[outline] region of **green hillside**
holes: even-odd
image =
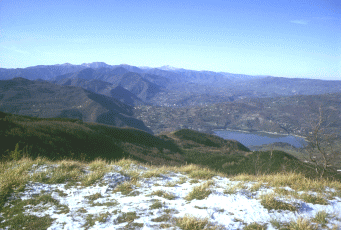
[[[145,149],[153,148],[162,150],[167,149],[173,153],[180,151],[178,147],[170,142],[164,141],[148,133],[132,128],[123,128],[93,123],[83,122],[77,119],[59,118],[39,118],[16,115],[0,112],[0,125],[2,128],[0,132],[0,137],[2,141],[0,148],[1,157],[7,157],[5,153],[13,150],[17,143],[19,144],[19,149],[24,149],[24,153],[28,156],[34,158],[40,156],[55,160],[67,158],[67,159],[90,160],[97,158],[101,158],[109,160],[118,159],[129,156],[134,151],[125,151],[125,144],[129,144],[135,147],[141,147]]]
[[[0,112],[0,136],[2,143],[0,150],[1,161],[15,160],[25,156],[33,159],[40,157],[56,160],[67,159],[81,161],[91,161],[98,158],[105,160],[116,160],[124,158],[130,158],[145,163],[156,165],[177,165],[194,164],[231,175],[237,175],[241,173],[256,175],[284,172],[296,172],[312,178],[316,177],[314,168],[287,153],[280,151],[252,152],[242,144],[236,141],[225,140],[217,136],[186,129],[155,136],[143,131],[132,128],[120,128],[108,125],[84,122],[77,119],[61,118],[40,118],[16,115]],[[328,171],[325,176],[331,178],[336,177],[336,172]]]

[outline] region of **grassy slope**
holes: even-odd
[[[269,151],[258,151],[252,152],[240,143],[236,141],[225,140],[214,135],[210,135],[187,129],[183,129],[166,135],[162,135],[159,137],[166,139],[173,139],[175,143],[183,149],[184,153],[183,155],[187,163],[191,163],[200,165],[231,175],[237,175],[243,173],[254,175],[268,174],[286,172],[291,172],[300,173],[306,177],[311,178],[316,178],[316,174],[314,170],[310,165],[303,162],[294,156],[286,152],[277,150]],[[333,170],[327,173],[326,177],[341,179]]]
[[[129,150],[128,146],[136,148],[143,148],[144,150],[155,149],[158,151],[165,149],[172,153],[181,151],[177,146],[145,132],[131,128],[122,128],[92,123],[82,122],[76,119],[54,118],[49,119],[43,118],[37,118],[8,114],[0,112],[0,124],[2,128],[0,132],[0,137],[3,143],[0,147],[0,156],[4,156],[8,152],[13,151],[17,143],[19,143],[19,149],[23,149],[27,156],[35,158],[40,156],[55,160],[64,158],[82,160],[92,160],[96,158],[101,158],[109,160],[127,157],[135,152]]]
[[[178,165],[184,167],[185,172],[205,178],[209,178],[217,172],[244,180],[259,180],[271,183],[275,177],[287,178],[290,172],[301,178],[299,184],[303,184],[316,176],[313,169],[298,159],[284,152],[279,151],[255,152],[250,152],[246,147],[235,141],[228,141],[213,135],[206,134],[191,130],[181,130],[176,132],[155,136],[139,130],[129,128],[125,129],[92,123],[84,123],[76,119],[37,118],[0,113],[0,137],[2,141],[0,148],[1,159],[6,162],[0,163],[0,212],[12,193],[21,191],[30,179],[28,172],[33,164],[43,165],[47,160],[39,158],[33,161],[28,158],[35,158],[39,156],[50,159],[59,164],[63,164],[62,168],[65,172],[57,172],[51,177],[39,177],[42,182],[60,183],[64,181],[82,180],[82,184],[90,184],[102,177],[106,171],[103,171],[105,162],[99,163],[94,162],[89,164],[84,162],[100,158],[107,160],[117,160],[125,157],[129,157],[144,163],[160,165]],[[84,177],[84,168],[83,164],[98,170],[94,173]],[[340,176],[336,178],[330,172],[325,174],[331,184],[331,179],[341,180]],[[163,170],[167,167],[159,167],[149,175],[160,174],[159,170]],[[8,159],[22,158],[22,153],[30,157],[12,161]],[[55,161],[66,158],[76,160],[72,161]],[[41,219],[42,223],[50,220]],[[318,180],[324,182],[326,178]],[[38,221],[32,218],[33,223]],[[18,148],[14,149],[18,142]],[[192,163],[198,165],[193,167]],[[21,215],[20,218],[27,218]]]
[[[14,151],[15,145],[19,143],[18,149],[22,150],[29,157],[35,158],[40,156],[55,160],[66,159],[89,161],[98,158],[109,160],[121,159],[128,157],[144,163],[159,165],[181,165],[192,163],[204,166],[231,175],[236,175],[242,173],[256,175],[283,172],[298,172],[308,177],[316,177],[313,168],[291,155],[281,151],[251,152],[239,142],[226,140],[219,137],[187,129],[161,135],[154,136],[143,131],[130,128],[120,128],[99,124],[82,122],[76,119],[36,118],[0,113],[0,123],[3,128],[0,133],[0,137],[3,143],[0,147],[0,152],[3,159],[10,158],[9,153]],[[333,173],[327,173],[326,176],[331,177]]]

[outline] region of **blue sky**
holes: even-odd
[[[156,0],[105,0],[101,1],[77,0],[0,0],[0,68],[20,68],[37,65],[47,65],[67,63],[78,64],[99,61],[112,65],[121,64],[156,67],[168,65],[186,69],[219,71],[255,75],[268,75],[286,77],[299,77],[341,80],[341,0],[272,0],[266,1],[228,0]]]

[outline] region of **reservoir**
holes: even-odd
[[[239,142],[248,147],[253,146],[260,146],[266,144],[271,144],[277,142],[281,142],[290,144],[298,148],[303,147],[306,143],[303,138],[289,135],[272,134],[260,132],[247,132],[227,130],[216,130],[215,129],[214,134],[222,138],[226,139],[235,140]]]

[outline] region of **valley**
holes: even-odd
[[[157,135],[165,134],[183,129],[195,130],[209,134],[213,134],[217,130],[232,130],[250,132],[263,132],[304,137],[310,136],[313,128],[312,124],[318,120],[320,109],[324,114],[324,124],[323,131],[325,135],[334,135],[332,142],[335,147],[339,145],[341,134],[341,81],[327,81],[311,79],[301,79],[264,76],[252,76],[222,72],[198,71],[175,68],[164,66],[159,68],[139,67],[124,64],[120,65],[111,65],[101,62],[95,62],[78,65],[64,64],[31,67],[20,69],[0,69],[0,111],[14,114],[44,118],[64,118],[77,119],[83,122],[92,122],[123,127],[133,127]],[[290,151],[295,157],[302,156],[302,150],[286,145],[274,144],[271,149]],[[268,149],[261,144],[252,145],[253,150]]]
[[[328,118],[326,122],[333,124],[325,128],[326,132],[341,136],[341,81],[326,81],[311,79],[300,79],[265,76],[252,76],[220,72],[187,70],[165,66],[159,68],[139,67],[124,64],[120,65],[111,65],[101,62],[95,62],[80,65],[64,64],[45,66],[35,66],[22,69],[0,69],[1,86],[0,91],[0,111],[22,115],[38,117],[59,117],[74,118],[89,122],[95,122],[123,127],[127,126],[137,128],[155,134],[171,132],[181,129],[191,129],[211,134],[216,130],[258,131],[290,135],[307,136],[311,130],[311,122],[318,117],[320,106]]]
[[[325,81],[310,79],[293,79],[178,69],[169,67],[151,68],[142,68],[126,65],[111,66],[104,63],[97,62],[79,65],[66,64],[49,66],[38,66],[21,69],[0,69],[0,140],[0,227],[5,229],[92,228],[110,228],[114,225],[123,229],[156,229],[173,227],[177,229],[202,229],[206,226],[223,229],[236,228],[241,229],[293,229],[300,224],[310,229],[317,226],[326,229],[336,228],[340,224],[341,156],[338,152],[341,147],[341,81]],[[230,136],[224,136],[226,131],[254,135],[249,139],[256,139],[262,133],[269,139],[280,136],[288,138],[292,136],[303,138],[308,142],[305,148],[292,140],[277,139],[276,143],[258,140],[249,143]],[[238,206],[240,202],[255,211],[241,210]],[[223,200],[230,203],[230,207],[222,207],[217,200]],[[200,214],[214,216],[217,218],[201,219]],[[187,216],[188,209],[197,216]]]

